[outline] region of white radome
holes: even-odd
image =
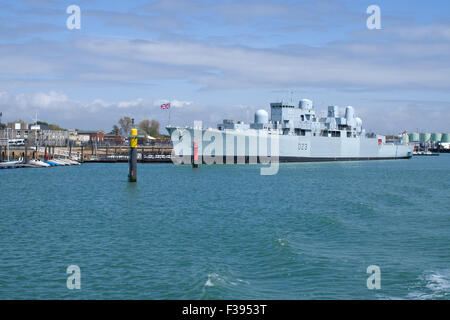
[[[268,112],[262,109],[255,111],[255,123],[262,124],[267,124],[269,121],[269,117]]]

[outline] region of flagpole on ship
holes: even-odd
[[[171,113],[170,102],[169,103],[165,103],[161,104],[161,109],[169,109],[169,113],[168,126],[172,125],[170,124],[171,120],[170,122]]]

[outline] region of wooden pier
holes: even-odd
[[[50,158],[67,157],[71,157],[81,162],[88,163],[113,163],[128,162],[129,150],[129,146],[116,146],[94,147],[90,146],[66,147],[49,146],[36,148],[31,146],[25,146],[17,147],[9,147],[9,154],[6,147],[0,147],[0,161],[6,161],[9,157],[10,161],[22,159],[38,159],[45,160]],[[172,146],[137,146],[137,159],[138,163],[171,163]]]

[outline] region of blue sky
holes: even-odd
[[[70,128],[109,130],[121,116],[131,116],[139,120],[150,118],[167,125],[168,111],[159,109],[161,102],[172,101],[172,124],[189,125],[195,120],[203,120],[206,126],[214,126],[224,118],[250,121],[255,109],[266,108],[272,101],[306,98],[312,99],[319,114],[328,105],[353,106],[367,130],[388,133],[398,133],[404,131],[450,131],[450,3],[446,1],[338,1],[324,0],[284,1],[220,0],[88,1],[21,0],[17,1],[0,1],[0,109],[3,113],[3,121],[23,120],[31,121],[37,111],[40,119]],[[66,8],[73,3],[81,7],[81,30],[66,29]],[[373,3],[381,8],[381,30],[368,30],[366,26],[366,8]]]

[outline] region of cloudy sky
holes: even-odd
[[[390,134],[404,131],[450,131],[450,2],[446,0],[423,1],[409,0],[338,0],[191,0],[78,1],[48,0],[0,0],[0,110],[3,114],[2,122],[18,120],[32,121],[37,113],[39,120],[55,123],[67,128],[110,130],[121,116],[131,116],[137,120],[156,119],[164,126],[168,123],[169,111],[160,109],[160,103],[171,101],[171,124],[190,125],[195,120],[202,120],[208,126],[214,126],[224,118],[251,121],[255,109],[268,108],[271,101],[311,98],[319,115],[328,105],[353,106],[367,130]],[[373,3],[381,8],[381,30],[368,30],[366,8]],[[81,8],[81,29],[68,30],[66,8],[73,3]]]

